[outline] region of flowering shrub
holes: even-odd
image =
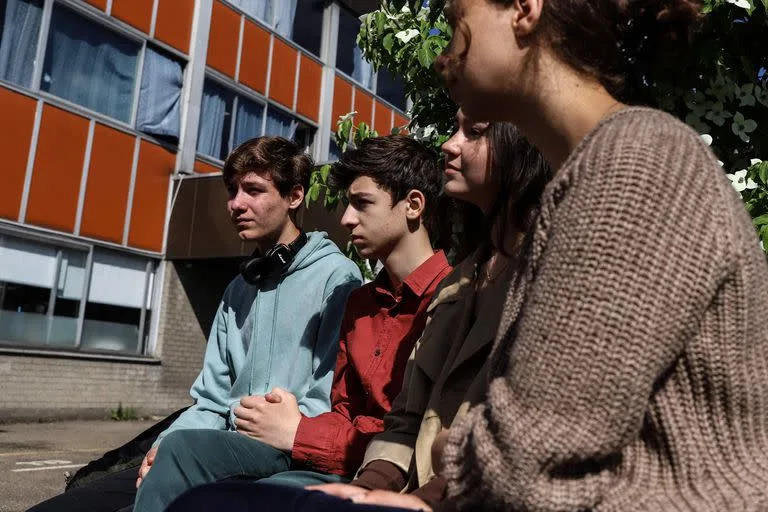
[[[666,66],[654,55],[631,61],[637,63],[632,71],[635,84],[628,92],[629,99],[666,110],[684,121],[704,136],[751,214],[763,247],[768,251],[768,69],[768,0],[703,0],[703,20],[701,29],[694,38],[686,59],[675,59]],[[438,148],[453,128],[456,107],[449,98],[432,66],[435,59],[450,41],[451,31],[442,14],[443,0],[390,0],[382,2],[378,10],[361,17],[362,25],[357,41],[365,56],[376,67],[385,66],[393,73],[404,77],[406,93],[412,100],[410,131],[412,135]],[[340,120],[339,141],[349,140],[353,133],[353,118]],[[367,127],[363,127],[362,134],[371,135]],[[654,51],[664,53],[663,47]]]

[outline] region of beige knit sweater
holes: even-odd
[[[449,492],[463,508],[539,511],[768,511],[768,267],[747,213],[712,154],[694,132],[667,114],[645,108],[627,108],[602,121],[567,159],[543,194],[541,213],[532,235],[529,260],[520,280],[510,290],[490,363],[488,399],[452,428],[444,459]]]

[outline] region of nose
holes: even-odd
[[[447,156],[446,161],[456,157],[460,155],[460,146],[458,142],[459,132],[455,132],[449,139],[443,143],[441,147],[441,151]]]
[[[228,203],[229,210],[232,212],[243,212],[246,208],[243,202],[243,197],[244,193],[242,189],[238,189],[236,193],[230,196]]]
[[[356,212],[352,205],[348,205],[341,219],[341,225],[350,231],[358,224]]]

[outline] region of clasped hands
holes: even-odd
[[[235,424],[237,432],[263,442],[275,448],[290,453],[292,450],[296,433],[302,416],[295,396],[291,393],[280,388],[275,388],[264,396],[255,395],[243,397],[240,401],[240,405],[234,408]]]

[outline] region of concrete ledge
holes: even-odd
[[[112,362],[120,362],[137,364],[156,365],[161,365],[162,361],[157,358],[149,356],[138,356],[117,354],[89,352],[78,352],[62,350],[51,350],[28,348],[0,347],[0,355],[39,357],[71,359]]]

